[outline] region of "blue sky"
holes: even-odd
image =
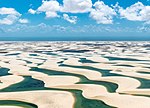
[[[95,39],[104,40],[122,40],[126,39],[131,40],[144,40],[150,39],[150,0],[109,0],[0,0],[0,39],[6,40],[9,39],[26,39],[30,38],[39,39],[47,39],[58,40],[61,38],[71,40],[89,40],[97,40]]]

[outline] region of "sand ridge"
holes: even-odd
[[[13,92],[0,92],[0,100],[14,100],[26,102],[36,104],[40,108],[47,108],[51,106],[53,108],[72,108],[76,106],[74,106],[76,97],[70,92],[64,90],[81,90],[83,97],[94,100],[98,100],[102,101],[106,104],[112,106],[120,108],[138,108],[136,107],[145,108],[150,108],[150,98],[145,96],[150,96],[150,91],[149,86],[145,84],[150,80],[149,70],[150,59],[149,50],[142,45],[148,44],[147,42],[143,43],[135,42],[74,42],[41,42],[31,43],[25,42],[21,43],[13,43],[2,46],[8,53],[0,54],[0,68],[8,68],[8,75],[4,76],[0,76],[0,89],[4,89],[19,83],[25,80],[24,76],[29,76],[33,79],[45,82],[44,83],[44,87],[49,89],[49,90],[33,90]],[[108,88],[100,83],[92,84],[92,82],[100,81],[114,84],[118,85],[115,91],[111,92],[108,91]],[[29,70],[35,67],[41,69],[47,69],[42,71],[36,71]],[[90,81],[87,83],[83,83],[81,77],[85,77]],[[22,106],[3,106],[9,108],[22,108]],[[61,90],[50,90],[51,88],[59,89]],[[54,76],[53,71],[58,73]],[[47,74],[43,72],[47,70]],[[93,68],[98,69],[93,71]],[[145,87],[142,88],[143,83]]]

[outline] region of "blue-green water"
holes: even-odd
[[[38,56],[38,54],[28,54],[31,56]]]
[[[15,56],[21,54],[19,53],[14,53],[10,54],[6,54],[5,56]]]
[[[84,69],[93,70],[97,71],[101,73],[103,77],[111,76],[115,76],[126,77],[137,79],[139,82],[140,80],[141,85],[137,88],[150,88],[150,80],[142,78],[139,78],[131,76],[127,76],[119,74],[114,73],[110,73],[111,70],[108,70],[100,69],[88,66],[75,66],[62,64],[59,66],[66,66],[76,68],[80,68]]]
[[[105,104],[103,101],[97,100],[93,100],[85,98],[82,95],[82,91],[80,90],[74,90],[62,89],[46,88],[44,87],[44,83],[41,81],[34,79],[30,77],[25,77],[24,76],[25,80],[19,83],[15,84],[12,85],[6,88],[1,90],[1,92],[10,92],[23,91],[40,90],[60,90],[71,92],[75,97],[76,101],[74,105],[74,108],[114,108],[110,106]],[[52,72],[54,73],[49,72],[46,70],[35,68],[31,69],[34,70],[39,70],[43,72],[49,74],[47,73],[52,73],[48,75],[66,75],[66,73],[60,72]],[[30,107],[24,107],[27,108],[36,108],[36,107],[29,104],[26,105],[26,103],[17,103],[21,106],[27,106],[27,105]],[[9,106],[10,105],[14,105],[17,104],[16,101],[7,101],[5,103],[7,102]],[[81,76],[79,77],[82,78],[82,82],[86,81],[88,79]],[[0,101],[0,103],[3,103],[3,101]],[[63,74],[60,74],[61,73]]]
[[[73,50],[65,49],[63,50],[58,50],[64,52],[65,52],[69,53],[67,52],[72,53],[80,53],[89,52],[91,50]]]
[[[5,105],[10,106],[20,106],[24,108],[38,108],[37,105],[30,103],[18,101],[12,100],[1,100],[0,102],[0,106],[7,106]]]
[[[44,82],[36,79],[31,78],[33,77],[28,76],[24,76],[25,79],[21,82],[14,84],[8,87],[1,90],[0,91],[1,92],[13,92],[18,91],[31,90],[35,90],[39,89],[44,88]]]
[[[11,69],[5,68],[0,68],[0,76],[1,76],[12,75],[7,72]]]
[[[84,63],[97,63],[99,62],[95,62],[91,60],[89,60],[85,58],[80,58],[79,62]]]
[[[144,61],[146,60],[141,60],[129,58],[125,58],[115,57],[103,56],[106,58],[110,60],[110,61],[117,60],[130,61]]]
[[[82,75],[70,73],[56,71],[44,69],[33,67],[35,68],[31,68],[31,71],[41,72],[49,75],[60,75],[71,76],[75,76],[80,78],[80,82],[76,83],[79,84],[96,84],[105,86],[109,92],[115,92],[118,87],[118,85],[114,83],[102,81],[98,81],[90,80],[84,76]]]

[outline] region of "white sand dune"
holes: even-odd
[[[150,50],[142,46],[149,43],[145,42],[100,42],[100,46],[97,42],[89,42],[92,45],[82,45],[88,42],[37,42],[33,43],[27,42],[15,43],[15,42],[11,44],[1,44],[1,48],[5,50],[3,51],[9,53],[0,54],[0,67],[11,69],[7,72],[13,75],[0,76],[0,89],[6,88],[14,84],[16,84],[24,80],[23,76],[30,76],[34,79],[36,79],[44,82],[44,87],[48,88],[65,89],[69,90],[73,89],[77,90],[81,90],[84,97],[88,99],[101,100],[106,104],[112,106],[120,108],[150,108],[150,98],[145,96],[150,96],[150,88],[138,88],[141,84],[147,82],[142,82],[136,79],[141,78],[146,80],[150,80]],[[65,91],[61,90],[28,90],[30,91],[12,92],[0,92],[0,100],[14,100],[31,103],[36,105],[40,108],[73,108],[74,106],[76,97],[70,92]],[[113,92],[109,92],[105,86],[98,84],[82,84],[81,79],[75,75],[70,76],[69,73],[84,76],[90,80],[95,81],[100,81],[117,84],[118,88]],[[53,71],[64,72],[69,75],[49,75],[42,72],[30,71],[31,67],[36,67]],[[60,66],[62,63],[67,65],[74,66],[85,66],[106,70],[110,70],[110,75],[104,74],[104,72],[94,70],[79,68],[64,66]],[[7,105],[3,106],[0,106],[0,108],[24,108],[21,106],[12,106]],[[97,63],[88,62],[86,63],[81,63],[79,58],[85,58],[92,61]],[[110,60],[105,56],[111,57],[132,59],[130,60],[123,60],[119,59],[114,60]],[[11,54],[20,53],[19,55],[11,55]],[[62,52],[62,50],[68,50],[68,52]],[[4,55],[10,54],[8,57]],[[101,43],[105,44],[107,45],[101,45]],[[77,51],[75,53],[70,51]],[[118,47],[122,45],[124,47]],[[49,52],[51,54],[45,54]],[[81,54],[80,50],[83,51]],[[76,83],[80,82],[80,84]],[[30,54],[36,54],[34,55]]]
[[[24,80],[25,79],[21,76],[11,75],[6,75],[8,76],[4,76],[0,77],[0,83],[1,81],[0,85],[0,89],[6,88],[7,87],[13,84],[18,83]]]
[[[35,91],[19,92],[18,92],[2,93],[4,92],[0,93],[0,100],[14,100],[21,101],[25,102],[32,103],[38,106],[38,108],[46,108],[50,107],[55,108],[73,108],[74,100],[75,102],[73,95],[71,93],[63,91],[50,91],[45,90],[41,91]]]
[[[101,73],[93,70],[83,69],[68,67],[64,67],[66,66],[62,67],[58,66],[59,65],[55,62],[57,61],[52,60],[54,61],[50,61],[43,63],[45,64],[40,65],[39,68],[42,68],[52,70],[60,71],[61,73],[61,71],[64,72],[73,73],[83,75],[90,79],[97,79],[101,77]]]

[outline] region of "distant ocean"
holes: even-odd
[[[52,37],[44,36],[37,37],[35,36],[31,37],[33,36],[28,37],[24,36],[19,36],[15,37],[9,36],[1,37],[0,35],[0,41],[150,41],[150,36],[145,37],[141,36],[136,36],[138,37],[134,36],[123,37],[121,36],[85,36],[81,37],[83,36],[78,37],[80,36],[75,37],[77,36],[72,36],[68,37],[67,35],[67,37],[61,36],[57,37],[59,36]]]

